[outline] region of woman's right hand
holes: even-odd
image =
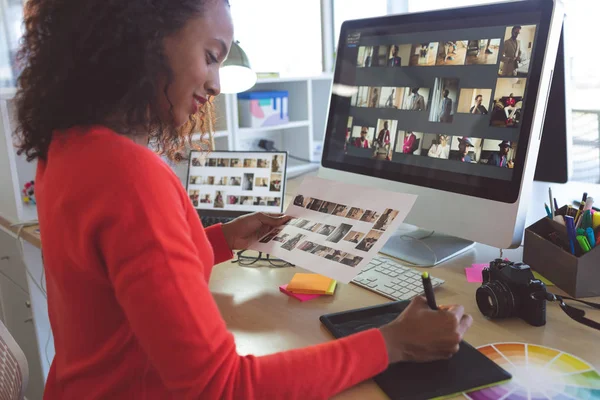
[[[415,297],[404,311],[392,322],[380,328],[386,344],[390,363],[406,361],[424,362],[451,358],[459,349],[459,345],[465,333],[472,324],[472,319],[470,315],[464,313],[464,308],[458,305],[454,306],[440,306],[438,310],[432,310],[423,296]]]

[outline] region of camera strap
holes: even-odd
[[[594,329],[600,330],[600,323],[585,317],[585,311],[569,305],[564,302],[564,300],[570,300],[579,302],[591,307],[598,309],[600,309],[600,304],[564,296],[562,296],[546,292],[544,297],[547,301],[552,302],[558,302],[561,308],[569,317],[578,322]]]

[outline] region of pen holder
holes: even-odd
[[[542,275],[571,296],[576,298],[600,296],[600,245],[596,246],[586,253],[573,255],[568,248],[569,242],[566,227],[548,218],[544,218],[525,229],[524,239],[523,262]]]

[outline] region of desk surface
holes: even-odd
[[[235,339],[240,354],[264,355],[286,350],[318,344],[332,339],[332,335],[320,324],[319,317],[323,314],[385,303],[388,299],[352,284],[339,284],[333,296],[325,296],[302,303],[279,292],[278,286],[288,283],[294,273],[304,271],[299,268],[273,268],[266,264],[243,268],[231,261],[215,267],[210,282],[210,288],[225,320]],[[474,317],[473,325],[466,335],[465,340],[475,346],[498,342],[525,342],[547,346],[571,353],[587,361],[600,371],[600,352],[597,345],[600,335],[597,331],[577,323],[566,316],[557,304],[547,304],[547,325],[543,327],[534,327],[518,319],[500,321],[487,321],[478,310],[474,297],[478,284],[466,282],[464,268],[474,263],[488,262],[499,256],[499,250],[479,244],[471,250],[434,268],[426,269],[433,275],[443,279],[447,282],[435,291],[438,304],[460,304]],[[338,399],[385,399],[386,397],[374,382],[367,381],[339,395]],[[27,227],[20,233],[23,238],[37,247],[41,246],[40,236],[34,232],[37,227]],[[299,180],[294,178],[287,184],[288,200],[295,193]],[[512,260],[520,260],[522,251],[518,249],[504,252],[505,256]],[[585,308],[587,316],[600,322],[600,310]],[[16,233],[18,229],[10,226],[10,222],[0,217],[0,224]],[[553,292],[563,294],[557,287],[550,287]],[[600,301],[596,298],[590,301]]]

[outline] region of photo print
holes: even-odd
[[[478,163],[481,157],[482,145],[482,139],[478,138],[461,137],[456,136],[452,139],[450,159],[467,163]]]
[[[241,186],[242,182],[242,178],[240,177],[230,177],[229,182],[229,186]]]
[[[360,219],[360,221],[369,223],[373,223],[379,218],[379,214],[375,211],[370,210],[366,210],[363,215]]]
[[[386,108],[401,109],[402,105],[403,96],[406,88],[398,87],[382,87],[381,90],[379,100],[379,108]]]
[[[317,232],[323,224],[321,223],[309,223],[304,229],[308,231],[315,232]]]
[[[275,229],[269,233],[259,240],[260,243],[267,243],[274,239],[281,233],[282,229]]]
[[[242,162],[240,159],[236,158],[232,159],[230,159],[230,167],[239,168],[243,167]]]
[[[364,213],[364,210],[356,207],[352,207],[348,212],[345,217],[350,219],[359,220],[360,220]]]
[[[243,175],[242,186],[242,190],[247,191],[252,191],[254,187],[254,174],[252,173],[246,173]]]
[[[277,242],[283,243],[287,242],[290,238],[291,235],[287,232],[285,232],[285,229],[279,233],[273,240]]]
[[[383,235],[382,231],[371,230],[364,238],[356,247],[357,250],[365,251],[366,252],[370,251],[373,246],[377,241]]]
[[[277,174],[273,173],[270,178],[270,182],[269,189],[272,192],[280,192],[282,189],[282,174],[278,173]]]
[[[271,164],[271,172],[274,173],[283,173],[283,169],[285,168],[284,161],[284,156],[282,155],[275,155],[272,157]]]
[[[451,136],[444,134],[425,134],[423,138],[423,144],[421,154],[433,158],[449,159],[450,154],[451,142]]]
[[[494,94],[494,101],[491,112],[490,125],[496,127],[517,128],[520,126],[524,92],[526,85],[526,79],[522,78],[498,78],[496,88]]]
[[[411,54],[409,64],[411,66],[435,66],[438,50],[438,42],[429,42],[427,43],[423,43],[413,44],[411,50]]]
[[[308,209],[315,211],[319,211],[324,202],[321,200],[314,198],[310,198],[309,202],[306,207]]]
[[[383,231],[385,231],[390,225],[397,216],[399,213],[399,211],[391,209],[386,209],[379,219],[378,219],[373,228],[373,229]]]
[[[370,87],[365,86],[361,86],[353,96],[351,101],[351,105],[358,107],[367,107],[368,105]]]
[[[305,207],[305,199],[303,195],[299,194],[300,195],[296,195],[293,201],[293,205],[300,207]]]
[[[240,198],[241,197],[237,196],[230,195],[229,197],[228,195],[228,200],[227,204],[230,205],[239,205],[240,203]]]
[[[460,40],[456,41],[447,41],[438,43],[438,53],[437,58],[436,65],[441,66],[453,66],[464,65],[467,52],[468,41],[464,40]]]
[[[208,166],[211,167],[217,167],[218,161],[218,159],[214,158],[209,158],[208,161]]]
[[[412,87],[412,88],[407,87],[403,89],[402,110],[411,111],[426,111],[428,106],[430,92],[429,88]]]
[[[505,168],[514,168],[514,161],[516,157],[517,147],[516,143],[508,141],[504,141],[491,139],[483,139],[480,163],[496,167]]]
[[[228,177],[221,177],[219,178],[218,179],[216,185],[219,186],[226,186],[228,183]]]
[[[190,176],[190,184],[202,185],[203,184],[203,180],[201,176]]]
[[[511,26],[506,28],[501,59],[499,67],[499,75],[503,77],[527,77],[531,61],[533,46],[536,30],[536,25],[518,26]]]
[[[376,134],[372,143],[373,154],[373,158],[381,160],[386,160],[390,161],[392,158],[392,144],[395,143],[398,120],[378,119]]]
[[[347,206],[341,204],[337,204],[332,213],[332,215],[337,216],[343,217],[347,212]]]
[[[459,102],[458,103],[457,113],[465,113],[479,115],[485,115],[489,114],[492,95],[492,89],[474,89],[466,88],[460,90]]]
[[[369,89],[369,94],[367,107],[372,108],[377,108],[379,103],[379,99],[381,94],[381,88],[379,87],[372,87],[370,88]]]
[[[267,197],[267,206],[276,207],[281,207],[281,198],[279,197]]]
[[[190,190],[189,192],[189,196],[192,203],[194,207],[198,207],[199,203],[200,195],[200,191],[198,190]]]
[[[299,245],[298,248],[299,250],[307,252],[311,252],[315,250],[316,249],[318,245],[310,241],[305,241]]]
[[[359,232],[355,231],[350,231],[346,236],[344,239],[344,240],[349,242],[352,243],[358,244],[364,236],[364,233]]]
[[[256,177],[255,180],[255,186],[258,187],[269,187],[269,178],[261,177]]]
[[[335,231],[336,227],[337,226],[329,225],[323,225],[317,232],[317,233],[325,236],[329,236]]]
[[[320,206],[319,212],[327,214],[331,214],[335,208],[337,204],[336,203],[328,202],[324,202],[321,207]]]
[[[241,196],[241,205],[248,206],[249,206],[253,205],[254,199],[252,196]]]
[[[352,226],[347,224],[342,224],[325,240],[330,242],[337,243],[345,237],[348,233],[351,230]]]
[[[284,250],[292,251],[300,242],[302,240],[307,236],[303,234],[297,234],[281,246]]]
[[[214,176],[210,176],[206,178],[205,185],[215,185],[215,178]]]
[[[324,258],[328,260],[340,263],[346,256],[348,254],[344,252],[339,250],[333,249],[331,249],[330,253],[326,255],[325,256]]]
[[[212,198],[210,194],[205,194],[201,196],[200,201],[201,204],[212,204]]]
[[[270,168],[270,161],[267,159],[258,159],[257,162],[257,168]]]
[[[436,78],[433,90],[430,110],[429,121],[431,122],[452,123],[456,111],[459,92],[459,78]]]
[[[215,196],[215,198],[213,206],[215,208],[224,208],[225,204],[225,196],[223,191],[216,191]]]
[[[244,164],[243,164],[245,168],[257,168],[257,159],[244,159]]]
[[[265,197],[257,196],[259,197],[254,197],[253,204],[255,206],[267,206],[267,198]]]
[[[361,148],[371,148],[370,144],[373,141],[375,132],[375,127],[361,126],[354,126],[352,129],[352,136],[350,140],[350,145],[354,147]]]
[[[421,155],[421,150],[423,138],[423,133],[410,131],[399,131],[397,137],[397,142],[395,148],[395,152],[399,153],[417,155]]]
[[[310,221],[303,219],[299,219],[293,226],[297,227],[298,228],[304,228],[308,223],[309,225]]]
[[[332,249],[326,246],[318,245],[311,251],[311,253],[317,256],[325,258],[324,257],[327,255],[332,251]]]
[[[346,265],[350,267],[354,267],[358,266],[363,259],[362,257],[356,256],[349,254],[347,254],[345,258],[340,261],[340,263]]]
[[[466,60],[465,65],[493,65],[497,64],[501,39],[499,38],[491,39],[469,40],[467,45]]]
[[[230,159],[220,158],[218,161],[217,166],[220,167],[229,167],[230,165]]]
[[[389,47],[389,51],[387,61],[387,67],[401,67],[408,66],[409,64],[411,52],[411,45],[409,44],[398,45],[394,44]]]

